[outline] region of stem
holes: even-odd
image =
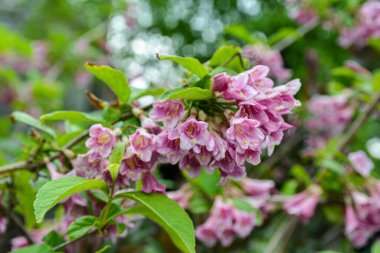
[[[22,161],[18,162],[2,166],[0,166],[0,175],[6,173],[13,172],[21,170],[30,170],[32,171],[40,168],[45,166],[46,163],[43,161],[35,162],[25,161]],[[82,141],[88,136],[90,130],[86,130],[81,134],[74,138],[70,141],[56,153],[47,158],[50,162],[60,157],[62,153],[66,150],[71,148],[76,145]],[[113,125],[119,122],[130,118],[133,117],[133,114],[129,112],[124,114],[116,121],[112,123]],[[151,109],[152,105],[149,105],[144,107],[141,109],[143,110]]]
[[[98,231],[95,229],[96,230],[92,230],[88,232],[83,236],[74,240],[70,241],[67,241],[54,247],[53,250],[54,252],[58,251],[75,242],[79,240],[80,239],[82,239],[94,234]]]
[[[239,57],[239,61],[243,69],[245,69],[244,67],[243,58],[242,60],[242,55],[238,52],[234,54],[233,54],[227,61],[220,66],[225,67],[234,59],[234,58]]]
[[[298,30],[299,36],[293,36],[287,37],[284,39],[276,43],[273,47],[275,49],[279,51],[281,51],[283,50],[292,44],[299,38],[303,36],[315,28],[318,24],[319,23],[318,20],[312,20],[307,23],[301,26]]]
[[[282,253],[285,248],[286,244],[288,240],[292,234],[295,228],[298,223],[298,219],[294,217],[291,218],[286,220],[285,220],[281,227],[278,229],[268,244],[268,245],[265,250],[264,253],[269,253],[276,252],[280,253],[281,251]],[[281,242],[284,243],[281,248]],[[281,249],[280,251],[278,250]]]
[[[367,104],[359,118],[353,122],[353,123],[348,129],[342,139],[339,145],[337,150],[342,150],[345,146],[351,142],[356,133],[366,121],[375,109],[377,104],[380,102],[380,91],[374,95],[371,102]]]
[[[16,216],[2,204],[0,202],[0,212],[6,215],[8,218],[10,220],[17,226],[20,231],[26,238],[30,244],[34,244],[35,243],[31,236],[30,236],[28,232],[24,227],[24,226],[17,216]]]

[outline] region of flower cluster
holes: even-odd
[[[361,6],[359,10],[357,19],[356,23],[353,27],[345,28],[341,29],[341,34],[339,40],[340,44],[345,47],[348,47],[353,45],[357,45],[358,47],[362,47],[366,45],[370,37],[380,37],[380,1],[368,1]]]
[[[124,141],[125,145],[124,159],[122,161],[116,181],[121,186],[128,186],[130,180],[134,181],[142,179],[142,191],[147,192],[165,192],[165,186],[159,183],[153,175],[153,171],[158,163],[179,164],[180,169],[186,171],[190,177],[195,177],[200,173],[201,168],[205,168],[210,172],[220,169],[223,183],[227,178],[239,179],[246,175],[244,165],[246,161],[254,165],[260,163],[260,155],[263,149],[267,148],[270,156],[276,145],[280,144],[285,130],[292,127],[284,121],[284,115],[291,113],[293,107],[300,103],[293,97],[300,87],[300,80],[294,80],[284,85],[273,87],[273,81],[267,77],[269,70],[267,66],[258,65],[250,70],[232,77],[223,72],[214,76],[213,89],[217,97],[221,102],[215,99],[215,104],[206,104],[207,114],[201,109],[195,107],[187,108],[182,100],[170,100],[154,103],[148,117],[138,108],[134,108],[134,114],[141,119],[141,126]],[[112,183],[111,173],[106,169],[110,166],[109,157],[117,141],[115,133],[110,130],[99,125],[93,125],[90,130],[90,139],[85,143],[90,150],[87,154],[79,156],[74,164],[78,175],[89,178],[102,177]]]
[[[380,230],[380,221],[379,217],[380,211],[380,181],[369,182],[369,187],[368,194],[363,192],[355,191],[351,192],[351,197],[347,199],[347,202],[345,214],[345,234],[355,247],[360,247],[364,246],[371,237]]]
[[[342,93],[342,94],[333,96],[323,95],[319,95],[312,97],[308,104],[308,109],[311,115],[307,122],[307,125],[310,135],[307,140],[308,148],[312,152],[316,149],[324,148],[328,140],[342,133],[353,116],[354,109],[348,102],[349,98],[348,93]]]
[[[229,246],[237,237],[246,238],[251,232],[256,225],[256,221],[257,217],[261,217],[270,211],[272,208],[268,201],[274,188],[274,182],[270,180],[260,180],[245,178],[240,182],[241,189],[229,189],[228,199],[224,200],[220,197],[217,197],[215,201],[210,215],[205,223],[197,227],[196,232],[196,237],[210,247],[214,246],[219,241],[223,247]],[[240,210],[234,205],[233,198],[238,198],[252,208],[252,210]]]
[[[291,70],[285,68],[282,57],[280,52],[267,46],[260,44],[256,44],[254,45],[250,45],[243,48],[243,53],[244,57],[248,58],[253,64],[258,65],[265,65],[269,67],[270,71],[269,75],[274,78],[281,82],[287,81],[291,77],[292,73]]]

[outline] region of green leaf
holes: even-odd
[[[214,197],[218,194],[222,192],[223,188],[222,186],[218,186],[218,182],[220,181],[220,173],[216,172],[210,174],[206,172],[208,171],[202,170],[198,177],[192,179],[190,178],[187,179],[190,183],[196,186],[209,197],[212,198]]]
[[[368,40],[368,42],[369,46],[376,50],[378,52],[380,52],[380,38],[376,37],[370,37]]]
[[[49,210],[62,200],[80,192],[95,189],[101,189],[107,191],[108,187],[106,183],[102,180],[98,179],[92,179],[90,180],[78,177],[65,176],[59,179],[51,181],[47,183],[38,191],[34,205],[36,219],[37,223],[41,223],[47,211]]]
[[[160,98],[161,101],[177,99],[194,100],[208,100],[212,98],[213,98],[213,94],[211,90],[206,89],[202,89],[198,87],[192,87],[188,88],[181,87],[168,90],[161,95]]]
[[[311,183],[311,179],[309,175],[303,166],[296,164],[298,165],[294,165],[291,169],[291,174],[297,179],[306,185],[312,184]]]
[[[67,230],[67,234],[70,240],[73,240],[71,241],[78,239],[82,237],[92,228],[93,228],[96,221],[96,217],[87,215],[89,216],[83,216],[77,219],[73,222],[70,225]]]
[[[38,120],[34,118],[28,114],[23,112],[22,112],[17,111],[12,113],[11,118],[17,121],[31,126],[46,133],[55,139],[56,139],[56,135],[54,130],[46,126],[42,126],[39,120]]]
[[[86,63],[85,68],[96,77],[108,85],[111,89],[116,95],[121,103],[127,103],[130,96],[131,91],[127,80],[123,72],[119,70],[114,69],[108,66],[101,65],[97,65],[90,63]]]
[[[209,75],[209,73],[208,71],[197,59],[188,57],[171,56],[167,55],[168,56],[163,55],[165,56],[158,56],[158,59],[161,60],[169,60],[177,63],[188,70],[201,78],[202,78],[207,75]]]
[[[13,251],[10,252],[13,253],[54,253],[53,249],[51,247],[44,243],[40,244],[38,244],[30,246],[24,247],[20,249]]]
[[[242,58],[241,55],[241,50],[240,48],[235,46],[227,45],[228,46],[223,46],[218,49],[214,54],[210,60],[209,65],[209,66],[214,68],[221,67],[225,67],[233,70],[239,73],[244,71],[246,66],[247,66],[247,60]]]
[[[181,250],[186,253],[195,253],[195,236],[193,223],[185,211],[174,201],[164,195],[153,193],[155,194],[146,194],[139,192],[129,192],[118,195],[120,197],[129,198],[134,200],[141,204],[129,210],[129,213],[141,214],[158,224],[166,231],[174,244]]]
[[[299,185],[297,180],[295,179],[289,179],[291,180],[287,180],[282,187],[281,191],[283,195],[290,196],[295,194],[298,186]]]
[[[295,28],[283,28],[281,29],[269,37],[268,42],[269,40],[269,44],[273,45],[287,38],[294,38],[295,40],[300,38],[303,35]]]
[[[338,162],[332,159],[325,159],[320,162],[321,166],[326,168],[338,174],[339,175],[345,175],[345,171],[342,165]]]
[[[26,171],[19,171],[14,174],[14,187],[19,205],[17,209],[23,216],[25,220],[26,226],[28,228],[32,228],[36,222],[35,217],[33,211],[33,202],[35,198],[36,191],[30,182],[33,175],[33,173]]]
[[[147,96],[160,96],[164,91],[165,93],[166,89],[162,87],[158,87],[152,89],[150,88],[146,90],[140,89],[132,89],[132,92],[130,100],[132,102],[142,97]]]
[[[250,204],[246,201],[239,198],[233,198],[232,200],[234,205],[238,210],[249,213],[252,212],[256,211],[256,209]]]
[[[54,230],[51,230],[47,235],[42,238],[43,242],[44,242],[51,247],[55,247],[65,242],[65,238]]]
[[[379,243],[378,241],[374,243],[371,248],[371,253],[380,253],[380,241]]]
[[[100,114],[95,114],[87,113],[76,111],[57,111],[50,113],[40,116],[41,124],[43,124],[48,120],[56,121],[59,120],[80,121],[90,122],[103,123],[104,123],[104,121]]]
[[[227,27],[226,27],[224,31],[225,33],[238,39],[246,43],[250,44],[254,42],[255,42],[255,40],[248,30],[242,25],[231,25]]]
[[[375,71],[373,75],[372,89],[375,93],[376,92],[380,90],[380,70],[376,70],[378,71]]]
[[[127,145],[123,142],[118,142],[113,149],[109,158],[110,163],[119,165],[121,162],[123,158],[126,146]]]

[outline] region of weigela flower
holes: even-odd
[[[119,172],[122,176],[124,176],[133,181],[139,180],[142,172],[149,172],[153,169],[156,164],[157,158],[157,156],[154,152],[153,155],[150,161],[146,162],[142,161],[138,156],[138,155],[132,153],[127,150],[121,164]]]
[[[204,224],[197,227],[196,232],[196,237],[203,242],[209,247],[213,246],[219,241],[223,247],[227,247],[232,243],[234,239],[238,237],[243,238],[247,237],[253,229],[255,225],[255,212],[250,213],[244,212],[237,209],[230,203],[226,203],[219,197],[217,197],[214,204],[209,217]]]
[[[357,172],[363,176],[369,176],[369,175],[371,171],[374,167],[374,165],[373,163],[364,152],[360,150],[361,151],[352,152],[348,154],[348,158],[351,164]]]
[[[142,191],[146,193],[156,192],[161,193],[165,193],[165,187],[163,184],[159,183],[157,179],[149,172],[146,173],[145,172],[142,178]]]
[[[91,179],[98,178],[101,176],[103,171],[107,168],[109,161],[103,157],[100,152],[91,152],[91,151],[86,154],[80,154],[73,163],[74,168],[78,176],[87,178]]]
[[[283,60],[281,54],[277,51],[270,48],[264,45],[258,44],[254,44],[256,45],[251,45],[244,47],[243,51],[243,55],[255,64],[262,65],[268,69],[264,72],[265,76],[269,74],[270,76],[275,78],[281,82],[287,81],[291,75],[291,70],[284,68]],[[269,71],[270,68],[270,73]]]
[[[227,73],[223,72],[218,74],[213,77],[213,85],[212,87],[213,91],[217,91],[222,92],[226,90],[229,86],[230,84],[233,80]]]
[[[296,216],[300,218],[303,222],[307,222],[314,214],[315,210],[320,198],[321,190],[318,186],[313,185],[304,191],[295,195],[288,200],[284,204],[284,209],[288,214]]]
[[[3,215],[2,217],[0,213],[0,234],[5,233],[7,227],[8,221]]]
[[[226,131],[226,136],[230,141],[235,143],[237,148],[238,152],[244,152],[244,150],[251,149],[255,150],[259,148],[261,143],[265,137],[263,133],[257,128],[260,126],[260,122],[256,120],[245,118],[234,118],[230,121],[231,127]]]
[[[181,119],[183,115],[184,111],[184,107],[181,101],[177,100],[167,100],[169,101],[160,102],[156,102],[153,104],[153,108],[150,112],[150,118],[154,120],[154,121],[158,121],[163,122],[164,126],[171,128],[173,128]]]
[[[170,132],[168,136],[171,141],[178,138],[180,139],[180,148],[186,151],[192,149],[196,145],[205,146],[209,146],[209,150],[212,150],[214,146],[214,141],[207,129],[208,129],[208,125],[206,122],[198,121],[193,117],[189,117],[186,121],[179,124],[177,128]]]
[[[91,126],[89,133],[90,137],[86,142],[86,146],[92,150],[95,151],[99,152],[103,157],[107,157],[111,154],[112,149],[116,143],[116,138],[114,133],[110,129],[106,128],[99,124],[98,124]]]
[[[172,164],[176,164],[185,154],[181,148],[180,147],[180,140],[179,138],[171,140],[170,140],[168,136],[168,132],[161,132],[157,137],[157,147],[156,151],[160,154],[164,156],[166,161]]]
[[[144,129],[140,128],[138,129],[137,129],[135,133],[129,136],[130,147],[129,145],[130,152],[136,154],[141,160],[145,162],[149,162],[155,149],[156,149],[155,144],[153,137],[154,136],[150,134]]]

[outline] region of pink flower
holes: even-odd
[[[182,170],[187,171],[189,177],[193,178],[198,176],[201,170],[201,165],[199,161],[196,157],[193,152],[190,152],[184,156],[181,160],[179,164],[179,168]]]
[[[11,246],[12,250],[16,250],[24,247],[29,246],[29,243],[26,237],[23,236],[19,236],[14,238],[11,240]]]
[[[319,201],[321,191],[319,187],[317,186],[313,186],[308,189],[294,196],[288,200],[284,203],[284,208],[287,213],[298,217],[304,222],[307,222],[313,215],[315,211],[315,209]]]
[[[149,173],[144,173],[143,177],[142,178],[142,191],[146,193],[156,192],[161,193],[165,193],[165,185],[162,184],[158,182],[158,181],[152,174],[148,172]]]
[[[264,135],[261,130],[258,129],[260,122],[256,120],[244,118],[233,118],[230,122],[231,126],[226,133],[226,137],[231,141],[236,143],[237,147],[237,151],[240,152],[243,150],[251,149],[255,150],[259,148],[261,143],[264,139]]]
[[[219,241],[224,248],[230,245],[236,237],[244,238],[248,236],[254,228],[255,224],[255,213],[248,213],[237,210],[231,203],[227,203],[223,201],[220,197],[217,197],[212,208],[210,216],[205,223],[197,227],[196,232],[196,237],[203,242],[209,247],[213,246]]]
[[[8,220],[4,217],[0,215],[0,234],[2,234],[6,232],[7,224],[8,224]]]
[[[249,75],[250,73],[251,72],[247,71],[240,74],[231,78],[233,78],[233,81],[229,84],[227,89],[222,92],[221,97],[226,100],[233,100],[242,101],[251,99],[259,92],[252,86],[248,85],[249,80],[250,76]]]
[[[361,247],[365,246],[367,242],[370,238],[372,235],[374,231],[361,220],[358,218],[353,208],[353,207],[348,205],[347,207],[346,205],[345,216],[345,233],[348,238],[355,247]]]
[[[274,188],[275,187],[275,183],[271,180],[260,180],[248,178],[245,178],[240,181],[245,192],[249,194],[251,196],[265,196],[263,197],[269,196],[271,192]]]
[[[90,137],[86,142],[86,146],[94,151],[98,151],[103,157],[105,157],[109,156],[112,150],[112,149],[116,143],[116,139],[115,135],[110,129],[106,128],[99,124],[98,124],[91,126],[90,131],[89,130]]]
[[[281,54],[277,51],[270,48],[264,45],[258,44],[254,45],[249,45],[243,49],[243,55],[250,60],[256,65],[266,65],[260,68],[266,67],[265,74],[264,78],[269,72],[270,76],[275,78],[282,82],[283,82],[289,79],[291,75],[291,70],[284,68],[283,60]],[[273,86],[273,81],[272,84]]]
[[[102,173],[107,167],[109,162],[98,152],[91,152],[91,151],[86,154],[81,154],[74,160],[73,165],[77,175],[81,177],[92,179],[101,177]]]
[[[157,156],[154,154],[149,162],[145,162],[140,159],[137,155],[132,153],[127,150],[127,151],[121,164],[120,167],[119,173],[123,176],[133,181],[140,179],[141,173],[146,172],[150,172],[153,168],[155,165],[157,160]]]
[[[180,146],[180,138],[176,139],[170,140],[167,132],[163,132],[157,136],[157,147],[156,151],[160,154],[164,156],[167,161],[172,164],[176,164],[184,155],[184,153],[181,149]]]
[[[180,148],[183,150],[189,150],[196,145],[206,146],[207,145],[209,146],[209,150],[212,150],[215,144],[213,139],[207,129],[208,125],[206,122],[198,121],[193,117],[189,117],[186,121],[182,123],[168,135],[169,139],[172,140],[179,138],[180,140]]]
[[[145,129],[148,133],[156,135],[162,132],[162,128],[155,122],[150,118],[149,117],[141,116],[140,119],[141,123],[141,127]]]
[[[181,101],[179,100],[167,100],[169,101],[160,102],[156,102],[153,104],[153,108],[150,112],[150,117],[155,121],[162,121],[165,127],[172,128],[180,121],[183,115],[184,111],[184,107]]]
[[[153,139],[153,135],[149,134],[145,129],[141,128],[137,129],[135,133],[129,136],[130,145],[130,149],[132,153],[136,154],[141,160],[145,162],[149,162],[155,149],[156,149],[154,140]]]
[[[370,173],[373,168],[374,168],[374,164],[373,163],[364,152],[360,150],[361,151],[352,152],[348,154],[348,158],[351,164],[357,172],[363,176],[367,177]]]
[[[220,73],[214,76],[213,81],[213,85],[212,87],[213,91],[217,91],[222,92],[226,90],[229,86],[230,84],[233,80],[227,73],[223,72],[224,73]]]

